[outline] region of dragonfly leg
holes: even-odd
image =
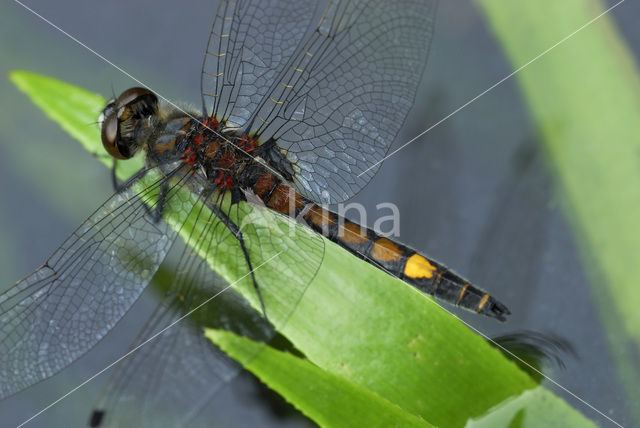
[[[165,179],[160,185],[158,199],[156,207],[152,210],[150,207],[145,204],[145,207],[148,213],[151,217],[154,223],[158,223],[161,219],[163,214],[166,201],[166,197],[168,192],[169,186],[168,188],[168,183]]]
[[[115,192],[119,192],[120,190],[120,186],[123,184],[118,182],[117,175],[117,159],[113,158],[113,164],[111,170],[111,180],[113,188]]]
[[[158,223],[161,219],[166,201],[166,197],[169,189],[168,180],[163,180],[160,184],[160,186],[157,203],[154,209],[145,204],[143,205],[147,214],[152,220],[154,223]],[[115,159],[111,171],[112,184],[116,193],[120,193],[130,188],[134,184],[144,177],[148,173],[149,169],[145,166],[139,170],[125,182],[121,183],[118,182],[116,171],[117,163]]]
[[[115,192],[119,193],[124,191],[130,188],[134,184],[145,176],[148,172],[150,168],[144,167],[142,168],[135,173],[125,182],[119,184],[116,174],[116,167],[117,163],[115,160],[113,166],[111,170],[112,174],[112,183],[114,187]]]
[[[227,214],[223,212],[220,208],[214,205],[212,209],[216,215],[235,237],[238,241],[242,250],[246,262],[248,267],[250,276],[255,290],[260,302],[261,308],[265,321],[268,321],[264,302],[262,295],[255,277],[249,253],[248,252],[242,232],[238,226],[231,220]]]

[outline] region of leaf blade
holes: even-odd
[[[356,384],[323,370],[307,361],[229,332],[209,329],[204,333],[211,341],[257,376],[264,383],[287,399],[303,413],[315,421],[321,426],[330,427],[342,427],[347,422],[353,426],[396,426],[433,427],[426,421],[418,418]]]

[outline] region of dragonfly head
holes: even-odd
[[[103,110],[98,120],[101,127],[101,137],[104,148],[110,155],[117,159],[128,159],[134,156],[143,143],[137,135],[141,125],[148,123],[148,119],[157,113],[158,98],[147,88],[134,87],[126,90],[117,99],[109,101]]]

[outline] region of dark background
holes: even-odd
[[[609,347],[573,239],[544,162],[536,130],[523,105],[515,80],[511,78],[388,160],[370,184],[355,199],[375,214],[378,202],[394,202],[401,212],[401,240],[441,261],[499,296],[514,313],[505,325],[461,311],[459,315],[488,336],[524,329],[554,332],[570,340],[581,358],[567,360],[565,371],[549,370],[550,377],[625,426],[631,426],[628,403],[618,378]],[[40,264],[111,192],[108,171],[50,121],[5,79],[0,79],[0,266],[0,291]],[[27,5],[166,97],[199,105],[199,72],[215,1],[123,3],[119,2],[28,1]],[[440,3],[429,64],[412,111],[397,140],[396,148],[511,72],[512,70],[476,6],[468,0],[447,0]],[[0,42],[1,70],[26,69],[59,78],[107,96],[137,84],[14,2],[0,4]],[[15,426],[124,353],[153,303],[144,298],[107,339],[63,373],[0,403],[0,426]],[[288,410],[282,402],[268,402],[250,375],[243,375],[220,400],[229,413],[226,425],[303,426],[310,422]],[[30,426],[82,426],[108,377],[108,371],[33,421]],[[640,4],[628,1],[611,13],[636,56],[640,48]],[[572,405],[603,426],[614,425],[561,390],[548,385]]]

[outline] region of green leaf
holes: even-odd
[[[527,105],[541,132],[548,162],[555,174],[556,183],[563,196],[564,208],[580,247],[583,262],[591,277],[591,290],[596,298],[622,382],[626,386],[635,420],[640,424],[640,408],[637,397],[640,373],[637,356],[640,352],[640,288],[637,280],[640,276],[638,257],[640,253],[640,168],[638,163],[640,148],[640,74],[630,51],[608,14],[576,33],[516,75]],[[519,67],[605,12],[605,5],[598,0],[523,1],[478,0],[514,68]],[[621,4],[617,11],[624,13],[625,4]]]
[[[350,426],[385,427],[393,426],[414,427],[432,427],[429,423],[416,417],[368,390],[341,377],[323,370],[308,361],[225,331],[208,329],[205,335],[229,355],[257,376],[262,382],[285,397],[302,412],[321,426],[330,427],[343,427],[347,421]]]
[[[104,106],[105,101],[102,97],[53,78],[46,76],[26,71],[14,71],[9,74],[9,79],[23,92],[53,121],[57,123],[71,136],[78,141],[88,150],[93,153],[98,153],[100,138],[98,127],[89,127],[85,125],[95,121]]]
[[[444,310],[431,299],[405,283],[360,260],[333,243],[325,241],[325,253],[322,265],[299,303],[286,280],[261,285],[261,290],[274,298],[267,301],[270,320],[311,362],[324,371],[307,371],[307,377],[298,381],[311,385],[340,377],[347,383],[350,392],[360,391],[367,396],[350,399],[344,405],[360,405],[373,394],[434,425],[452,427],[464,426],[470,419],[483,417],[499,404],[538,386],[527,375],[479,336]],[[101,108],[95,95],[52,79],[24,72],[15,72],[10,75],[29,96],[38,96],[39,105],[46,109],[66,108],[65,114],[47,112],[50,117],[65,118],[64,128],[84,121],[72,119],[75,113],[87,116],[87,111],[71,111],[77,108],[88,109],[93,114]],[[553,401],[549,416],[568,421],[566,426],[588,426],[593,425],[559,398],[547,392],[524,401],[524,409],[533,411],[542,401]],[[243,273],[235,264],[234,256],[216,260],[215,270],[231,283]],[[317,411],[286,391],[282,391],[292,403],[308,414]],[[276,257],[268,266],[275,272],[286,272],[291,268]],[[302,226],[296,226],[295,240],[303,244],[307,240],[313,240]],[[240,287],[241,293],[257,308],[255,296],[250,287]],[[224,238],[222,253],[238,251],[236,243]],[[92,153],[99,153],[98,135],[94,134],[95,141],[85,143]],[[69,95],[77,102],[60,104],[61,92]],[[186,226],[184,236],[191,236],[193,226]],[[275,372],[269,375],[273,385],[279,375]],[[287,309],[293,306],[297,308],[289,319]],[[169,222],[179,214],[169,213]],[[279,233],[279,226],[273,226],[273,233]],[[281,384],[291,383],[282,378]],[[373,414],[381,409],[371,408]]]

